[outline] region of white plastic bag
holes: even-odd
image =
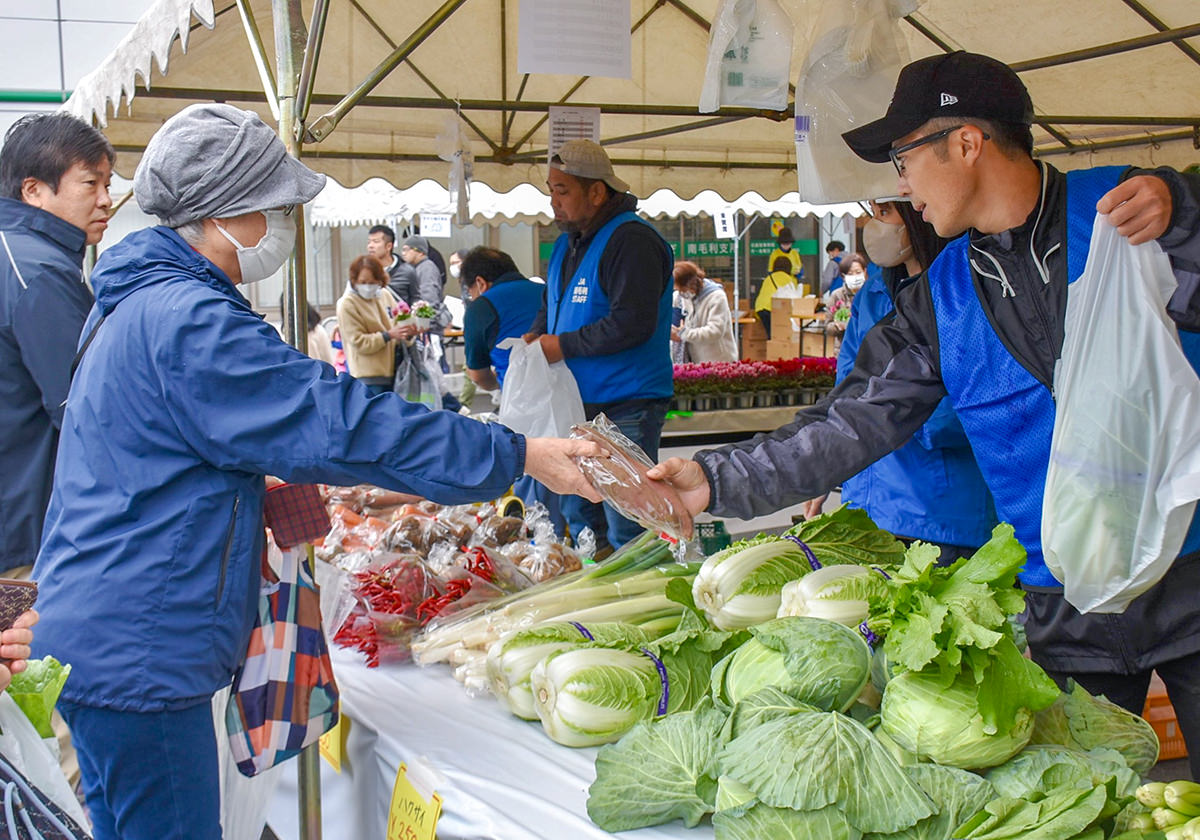
[[[58,757],[46,743],[54,739],[43,740],[31,722],[8,694],[0,690],[0,756],[17,770],[60,810],[81,826],[89,825],[81,807],[60,767]],[[4,812],[0,809],[0,828],[4,825]]]
[[[818,204],[864,200],[896,192],[896,172],[891,166],[864,162],[851,152],[841,137],[842,133],[880,118],[888,107],[900,69],[907,63],[908,51],[899,29],[899,19],[915,10],[920,0],[827,0],[812,7],[818,12],[812,30],[811,45],[803,59],[795,94],[795,137],[799,195],[802,200]]]
[[[1063,351],[1054,378],[1057,408],[1043,503],[1042,542],[1046,566],[1064,585],[1066,599],[1081,612],[1118,613],[1163,576],[1180,550],[1200,493],[1200,381],[1183,353],[1175,326],[1165,314],[1165,305],[1177,285],[1168,259],[1156,242],[1133,246],[1101,216],[1097,216],[1085,270],[1068,292]]]
[[[510,349],[509,364],[501,394],[499,421],[514,431],[533,437],[566,437],[574,424],[585,422],[585,414],[577,383],[565,362],[548,363],[539,342],[535,341],[527,344],[520,338],[508,338],[496,345],[501,349]]]
[[[783,111],[787,106],[791,53],[794,28],[792,22],[777,0],[721,0],[711,26],[704,82],[699,100],[699,112],[709,113],[727,105]]]

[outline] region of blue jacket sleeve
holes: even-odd
[[[267,323],[222,298],[197,292],[158,307],[162,328],[170,331],[154,343],[166,407],[181,434],[204,460],[220,468],[271,474],[290,481],[344,484],[369,483],[451,504],[496,498],[524,471],[525,439],[498,424],[484,424],[449,412],[432,411],[389,393],[371,399],[365,386],[285,344]]]

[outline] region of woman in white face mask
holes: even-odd
[[[836,355],[840,345],[840,341],[850,317],[852,300],[867,281],[867,259],[860,254],[848,253],[843,255],[840,267],[843,285],[831,292],[826,309],[826,333],[835,336],[835,345],[831,354]]]
[[[363,254],[351,262],[349,273],[349,285],[337,304],[337,316],[349,373],[364,383],[374,393],[383,393],[391,390],[395,371],[395,342],[416,332],[415,324],[400,326],[393,323],[391,310],[397,301],[388,288],[388,277],[376,259]]]
[[[673,271],[675,304],[683,311],[683,323],[671,328],[672,341],[686,347],[686,360],[694,362],[711,361],[737,361],[737,351],[732,328],[732,317],[727,298],[720,284],[706,278],[703,269],[688,260],[675,263]]]

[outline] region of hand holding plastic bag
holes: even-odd
[[[1131,246],[1101,215],[1096,218],[1085,271],[1068,292],[1063,351],[1054,376],[1057,407],[1043,506],[1042,540],[1046,566],[1064,585],[1066,599],[1081,612],[1117,613],[1161,578],[1180,551],[1200,493],[1200,380],[1181,349],[1176,328],[1164,309],[1177,284],[1168,258],[1156,243]]]
[[[646,472],[655,466],[640,447],[628,438],[603,414],[599,414],[593,421],[576,425],[571,431],[571,437],[596,442],[609,453],[607,457],[588,457],[576,458],[579,468],[604,499],[624,516],[653,531],[678,541],[690,538],[693,527],[691,516],[674,488],[669,483],[647,479]]]
[[[499,421],[514,431],[530,437],[566,437],[573,425],[584,422],[585,414],[577,383],[565,362],[548,363],[539,341],[525,343],[521,338],[510,338],[499,343],[498,348],[510,350],[509,365],[501,395]]]

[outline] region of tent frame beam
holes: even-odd
[[[350,110],[362,100],[420,45],[431,34],[467,0],[445,0],[441,7],[422,23],[399,45],[353,90],[347,94],[328,112],[306,129],[306,142],[319,142],[329,135]]]
[[[1200,23],[1187,26],[1164,30],[1146,35],[1111,43],[1024,61],[1011,63],[1010,67],[1017,73],[1063,65],[1145,48],[1165,43],[1177,43],[1187,38],[1200,36]]]
[[[1122,0],[1124,4],[1145,20],[1159,32],[1168,31],[1168,25],[1151,12],[1138,0]],[[1200,53],[1190,45],[1182,41],[1176,41],[1174,45],[1194,62],[1200,65]]]

